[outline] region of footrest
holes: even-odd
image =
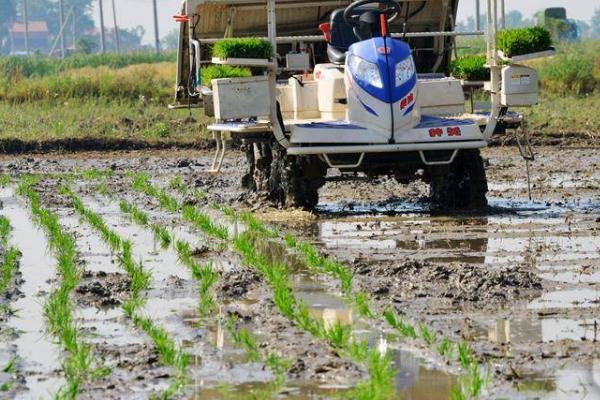
[[[212,124],[207,126],[208,131],[232,132],[237,133],[253,133],[270,132],[271,128],[267,122],[255,121],[234,121],[232,122],[224,122]]]

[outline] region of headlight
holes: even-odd
[[[409,57],[404,60],[400,62],[396,65],[395,72],[395,84],[397,87],[402,85],[408,81],[412,78],[415,72],[415,67],[414,62],[412,57]]]
[[[351,70],[354,75],[358,77],[363,81],[374,87],[379,88],[383,88],[383,84],[381,78],[378,66],[375,64],[368,62],[357,56],[351,55],[348,63]]]

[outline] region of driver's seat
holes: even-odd
[[[344,17],[345,8],[341,8],[333,11],[331,15],[330,26],[331,37],[327,47],[327,54],[331,63],[339,65],[343,65],[345,63],[346,53],[351,45],[359,41],[359,38],[355,35],[353,27],[347,23]],[[355,15],[359,15],[365,12],[374,10],[373,7],[359,7],[355,9]]]

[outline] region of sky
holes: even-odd
[[[507,12],[514,9],[519,10],[525,17],[529,17],[539,10],[548,7],[566,7],[569,18],[579,19],[588,21],[596,8],[600,8],[600,0],[505,0]],[[147,44],[152,43],[154,36],[152,5],[152,0],[115,0],[117,11],[117,17],[119,25],[125,28],[131,28],[142,24],[147,32],[142,43]],[[178,26],[172,19],[173,14],[178,13],[181,7],[181,0],[156,0],[158,4],[159,24],[159,32],[162,37]],[[465,20],[469,16],[475,16],[475,0],[460,0],[458,20]],[[104,0],[104,10],[105,26],[112,26],[112,8],[110,0]],[[97,5],[93,16],[99,21]],[[482,8],[485,9],[486,0],[481,0]]]

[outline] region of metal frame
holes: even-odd
[[[333,166],[326,155],[331,154],[354,153],[361,154],[358,166],[362,162],[365,153],[413,151],[418,151],[424,163],[428,163],[424,156],[423,151],[434,150],[455,150],[451,160],[443,163],[452,163],[459,149],[473,149],[486,147],[489,140],[495,131],[502,108],[500,98],[501,66],[499,62],[499,55],[496,46],[498,26],[498,0],[487,0],[487,32],[478,31],[474,32],[417,32],[402,34],[395,34],[391,36],[408,38],[427,37],[449,37],[486,35],[487,43],[487,62],[491,72],[491,111],[483,135],[484,141],[445,142],[439,143],[413,143],[386,145],[315,146],[305,147],[291,145],[283,130],[277,115],[277,99],[276,80],[279,69],[277,53],[273,55],[268,71],[270,94],[270,105],[269,126],[279,144],[286,148],[288,153],[293,155],[312,154],[322,155],[330,166]],[[324,41],[323,37],[319,35],[277,37],[276,9],[288,7],[311,7],[316,4],[310,2],[289,4],[283,0],[279,0],[279,4],[274,0],[262,0],[266,2],[268,39],[275,50],[278,43],[319,42]],[[225,151],[225,145],[224,132],[218,132],[214,136],[217,141],[217,150],[211,171],[215,172],[220,170]],[[227,4],[243,9],[265,9],[265,4],[257,4],[257,0],[228,0]],[[185,10],[188,16],[193,16],[197,5],[215,3],[215,0],[187,0]],[[220,39],[212,38],[206,38],[197,40],[203,43],[213,43]],[[191,39],[192,37],[193,23],[188,23],[190,46],[193,46]],[[327,1],[327,4],[341,4],[340,0]],[[356,164],[345,168],[357,167]]]

